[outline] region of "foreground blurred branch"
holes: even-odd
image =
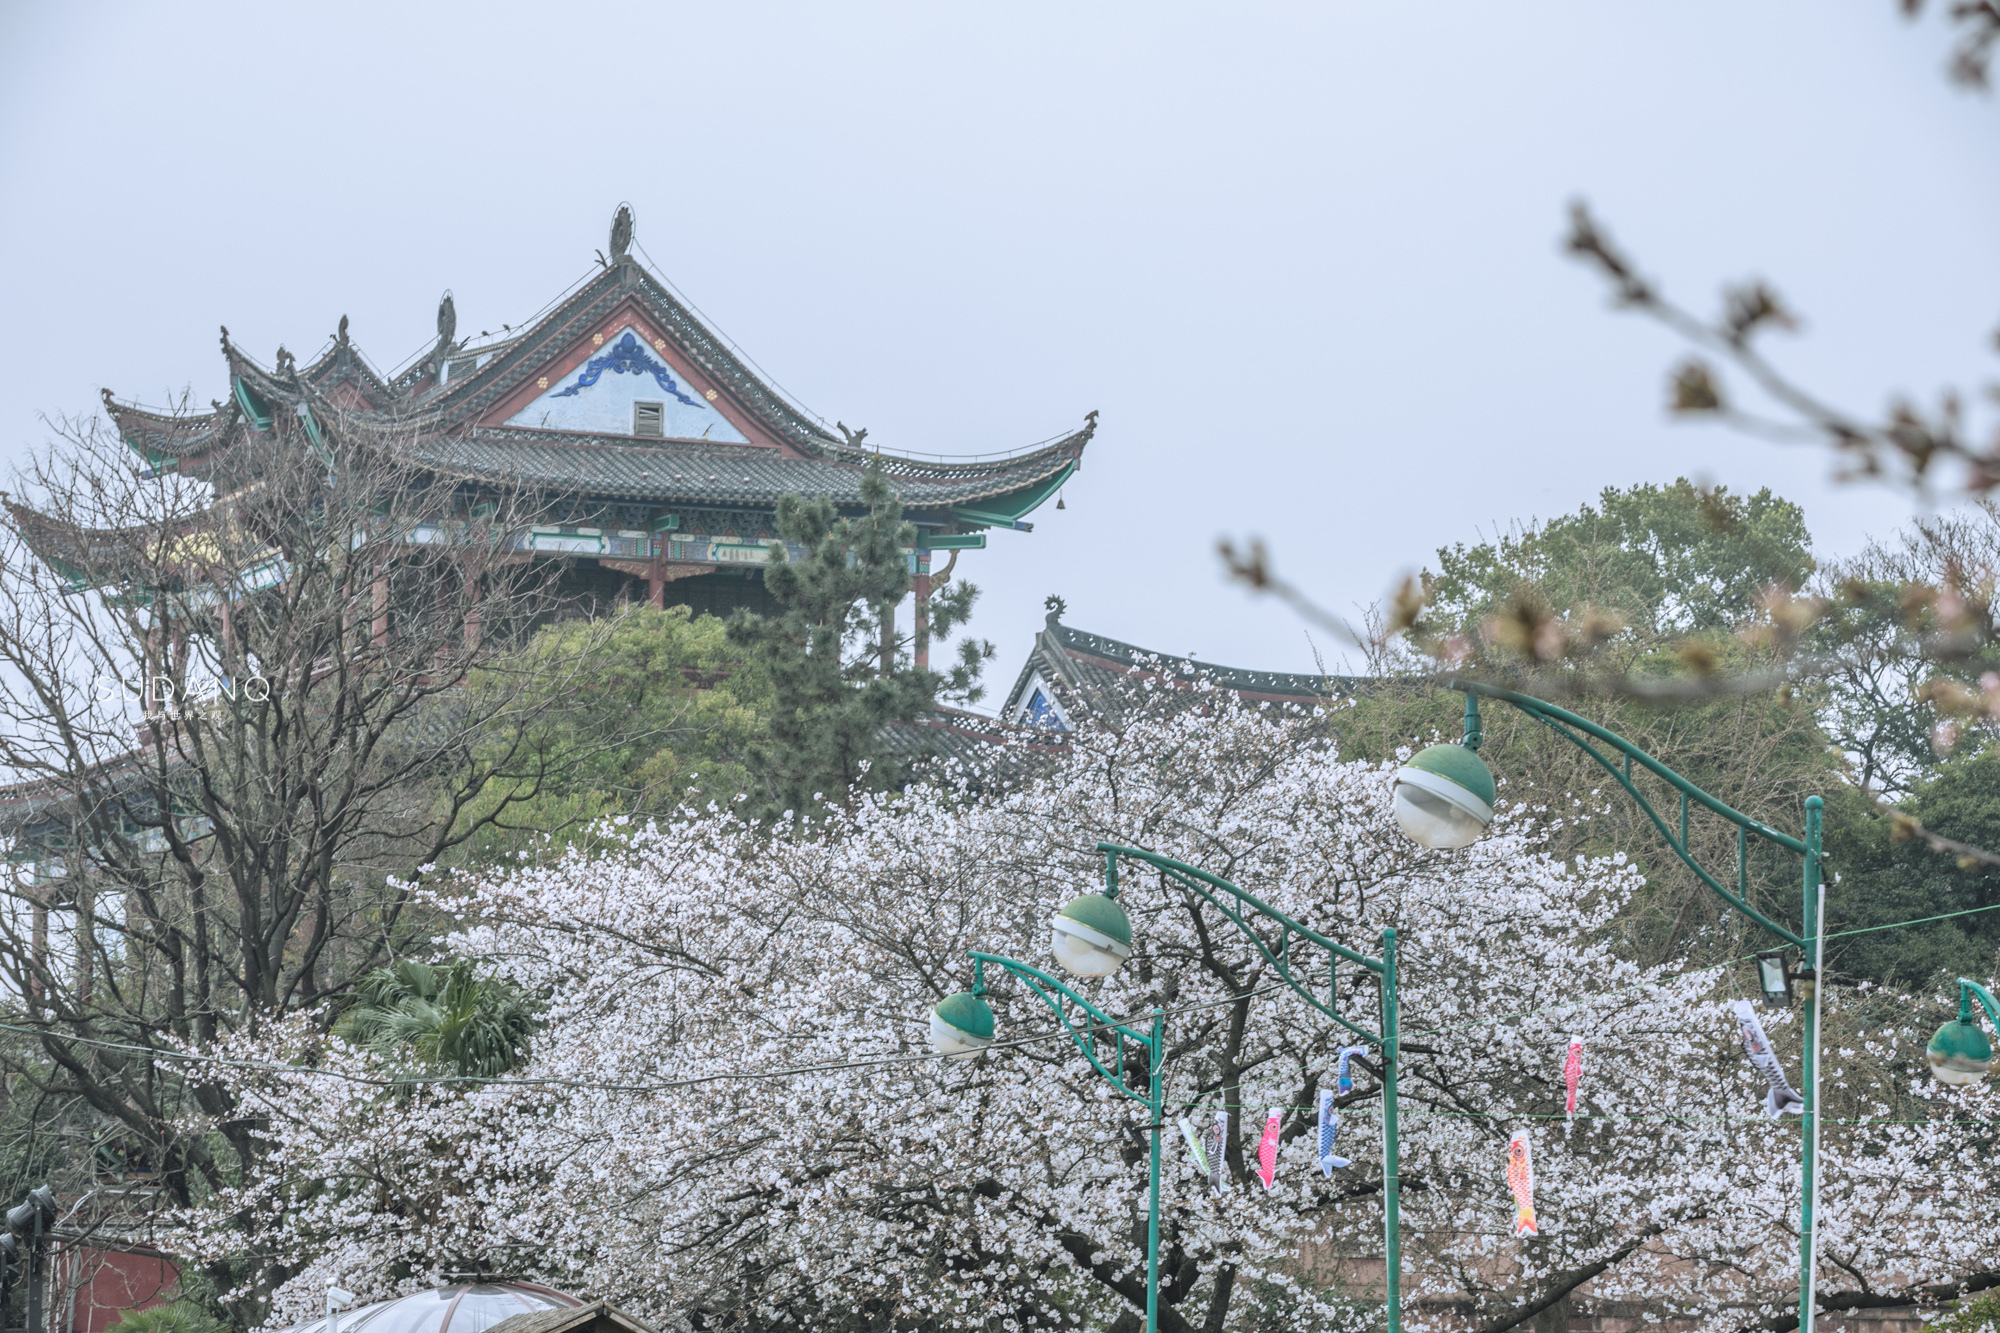
[[[1989,86],[1989,70],[1992,53],[2000,40],[2000,5],[1991,0],[1955,0],[1945,8],[1947,21],[1958,29],[1958,37],[1947,66],[1949,78],[1963,86],[1983,90]],[[1900,5],[1906,16],[1915,17],[1924,9],[1924,0],[1900,0]]]
[[[1896,401],[1882,420],[1868,420],[1836,406],[1785,376],[1761,351],[1757,341],[1768,328],[1795,329],[1798,321],[1772,288],[1760,280],[1723,288],[1721,313],[1706,320],[1670,299],[1610,237],[1584,202],[1573,203],[1564,249],[1594,267],[1610,285],[1616,305],[1650,316],[1714,358],[1746,375],[1779,409],[1780,415],[1765,415],[1740,407],[1727,391],[1711,360],[1697,353],[1676,366],[1669,377],[1668,409],[1679,416],[1711,418],[1766,438],[1784,441],[1821,441],[1850,462],[1844,477],[1883,477],[1902,467],[1911,486],[1928,492],[1940,464],[1957,463],[1964,469],[1959,485],[1971,495],[1986,495],[2000,485],[2000,430],[1980,443],[1966,420],[1962,397],[1956,390],[1945,390],[1936,409],[1927,414],[1906,398]]]
[[[1587,609],[1565,615],[1527,594],[1512,597],[1473,634],[1441,630],[1426,620],[1432,576],[1406,578],[1365,638],[1275,571],[1267,546],[1254,538],[1243,550],[1225,538],[1218,548],[1230,577],[1261,593],[1276,596],[1307,621],[1334,631],[1369,652],[1374,661],[1394,660],[1398,679],[1442,686],[1449,678],[1473,678],[1546,699],[1585,698],[1676,704],[1781,693],[1852,670],[1852,649],[1890,624],[1907,642],[1906,681],[1938,720],[1929,741],[1942,755],[1958,744],[1961,725],[2000,727],[2000,673],[1986,671],[1975,689],[1941,673],[1919,683],[1908,667],[1921,673],[1973,662],[1996,642],[1993,614],[1994,573],[1985,568],[1975,580],[1948,557],[1949,577],[1935,584],[1911,577],[1884,586],[1849,575],[1834,598],[1797,597],[1779,586],[1765,589],[1756,616],[1735,630],[1736,644],[1760,656],[1756,667],[1727,669],[1713,637],[1691,634],[1668,646],[1665,654],[1677,668],[1668,674],[1639,672],[1606,651],[1627,636],[1623,620]],[[1916,842],[1956,860],[1960,869],[2000,865],[2000,853],[1940,834],[1865,784],[1895,843]]]
[[[1359,633],[1346,621],[1320,606],[1294,585],[1272,573],[1267,547],[1261,539],[1251,538],[1246,549],[1240,551],[1229,538],[1218,541],[1218,552],[1231,578],[1242,582],[1256,591],[1274,596],[1289,606],[1304,619],[1334,634],[1352,646],[1368,648],[1373,641]]]

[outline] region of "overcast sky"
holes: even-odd
[[[971,454],[1035,442],[1103,414],[1067,503],[959,563],[986,591],[973,628],[1001,646],[992,681],[1004,690],[1055,591],[1077,626],[1234,666],[1312,669],[1302,624],[1224,582],[1213,549],[1219,534],[1265,536],[1284,571],[1343,611],[1377,599],[1441,545],[1584,504],[1602,488],[1690,475],[1745,490],[1769,485],[1804,505],[1820,554],[1842,554],[1912,514],[1898,494],[1833,484],[1825,456],[1665,421],[1661,377],[1678,350],[1665,334],[1607,310],[1599,282],[1557,252],[1567,201],[1586,196],[1652,273],[1705,310],[1721,281],[1766,275],[1808,319],[1782,361],[1854,409],[1987,378],[2000,302],[2000,108],[1945,83],[1942,23],[1905,24],[1891,0],[1390,4],[931,3],[112,5],[0,2],[0,446],[10,462],[49,438],[39,415],[93,411],[100,386],[147,401],[226,394],[217,325],[266,363],[281,342],[304,358],[349,314],[356,342],[384,368],[427,346],[441,290],[455,292],[461,332],[517,324],[591,267],[618,201],[634,204],[639,242],[665,274],[802,405],[897,450]]]

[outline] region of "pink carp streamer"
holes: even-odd
[[[1517,1215],[1512,1234],[1517,1237],[1539,1235],[1533,1203],[1533,1176],[1527,1130],[1516,1130],[1509,1140],[1506,1179],[1517,1206]]]
[[[1579,1038],[1572,1038],[1569,1044],[1564,1071],[1566,1091],[1565,1114],[1573,1117],[1576,1111],[1578,1091],[1582,1074],[1582,1057],[1585,1043]]]
[[[1258,1175],[1267,1191],[1274,1187],[1276,1166],[1280,1143],[1280,1130],[1282,1107],[1271,1107],[1268,1112],[1266,1124],[1256,1157],[1259,1165]]]

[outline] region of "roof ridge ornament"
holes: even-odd
[[[609,265],[625,262],[634,236],[634,213],[629,203],[621,202],[616,210],[611,226],[608,243],[610,256]]]
[[[436,322],[438,341],[429,358],[433,379],[441,375],[445,359],[452,349],[456,328],[455,303],[450,289],[446,289],[441,298],[437,313]]]
[[[1059,595],[1051,594],[1045,600],[1044,604],[1047,611],[1046,624],[1051,629],[1057,626],[1066,610],[1066,600]]]
[[[853,448],[860,448],[870,431],[864,427],[857,430],[850,430],[841,422],[837,421],[836,426],[841,431],[847,445]]]
[[[349,330],[349,316],[343,312],[339,320],[336,335],[336,347],[346,348],[350,343]]]

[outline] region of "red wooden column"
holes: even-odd
[[[928,670],[929,640],[928,602],[931,589],[930,563],[931,553],[927,547],[916,550],[916,571],[914,576],[915,608],[915,667],[920,670]]]

